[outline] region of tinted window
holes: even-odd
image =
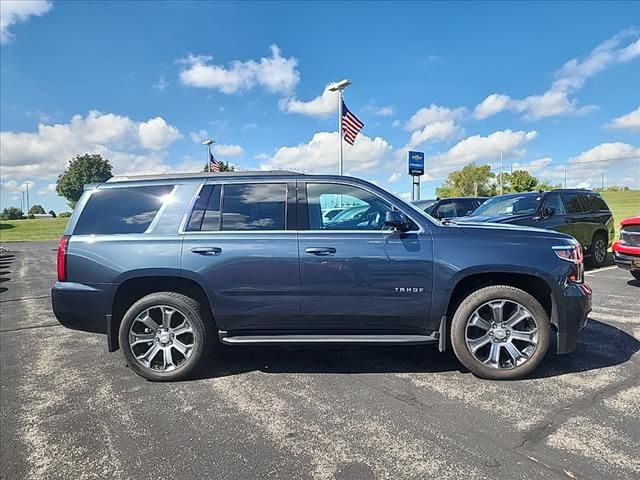
[[[161,186],[149,186],[99,189],[92,193],[80,216],[74,230],[74,234],[78,235],[85,234],[116,234],[139,233],[146,231],[163,203],[174,188],[170,184]]]
[[[469,212],[473,212],[479,204],[478,200],[470,199],[459,199],[455,201],[457,216],[461,217],[462,216],[466,216]]]
[[[286,196],[286,184],[268,184],[226,184],[223,189],[222,218],[221,230],[285,230]]]
[[[498,196],[491,198],[486,201],[475,210],[474,215],[521,215],[534,213],[537,209],[541,196],[538,194],[526,194],[519,194]]]
[[[435,216],[439,218],[451,218],[457,216],[455,207],[453,201],[445,201],[440,203],[435,212]]]
[[[580,197],[585,209],[589,212],[608,211],[609,209],[605,202],[599,195],[590,193],[591,194],[581,194]]]
[[[192,214],[187,227],[187,231],[212,231],[219,230],[220,218],[220,199],[221,185],[205,185],[202,189],[194,207]]]
[[[375,194],[358,187],[336,184],[307,184],[307,202],[309,222],[309,229],[314,230],[383,230],[387,211],[391,210],[391,206]],[[322,216],[322,211],[331,208],[339,208],[343,209],[332,219],[328,220]]]
[[[555,193],[556,194],[550,194],[545,197],[543,208],[550,208],[554,209],[554,215],[566,215],[565,209],[559,194]]]
[[[566,212],[569,214],[582,213],[582,207],[579,198],[577,194],[566,193],[568,194],[562,194],[562,198],[564,203]]]

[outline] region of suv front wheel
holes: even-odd
[[[128,364],[136,373],[151,381],[171,381],[183,379],[193,372],[204,356],[208,345],[208,316],[198,301],[187,296],[173,292],[158,292],[147,295],[136,302],[129,308],[123,318],[119,332],[119,341]]]
[[[532,372],[544,357],[548,348],[550,331],[549,319],[544,309],[536,299],[524,291],[510,286],[499,285],[480,288],[464,299],[455,312],[451,326],[451,339],[454,352],[463,365],[478,377],[495,380],[508,380],[521,378]]]

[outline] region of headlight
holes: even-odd
[[[580,244],[557,246],[552,247],[557,256],[563,260],[572,263],[574,267],[568,277],[569,280],[576,283],[582,283],[584,280],[584,259],[582,249]]]

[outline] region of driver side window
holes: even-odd
[[[545,202],[542,209],[549,207],[554,209],[554,215],[564,215],[566,214],[564,206],[559,194],[555,193],[556,194],[550,194],[546,197]]]
[[[376,195],[361,188],[342,184],[318,183],[306,183],[309,230],[383,230],[387,211],[392,210],[392,206]],[[340,210],[337,214],[330,218],[325,214],[332,210]]]

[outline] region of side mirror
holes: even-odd
[[[410,226],[410,222],[404,213],[396,210],[386,211],[385,226],[389,226],[398,231],[403,232],[409,230]]]
[[[549,218],[553,216],[556,212],[556,209],[553,207],[545,207],[543,210],[542,214],[542,218]]]

